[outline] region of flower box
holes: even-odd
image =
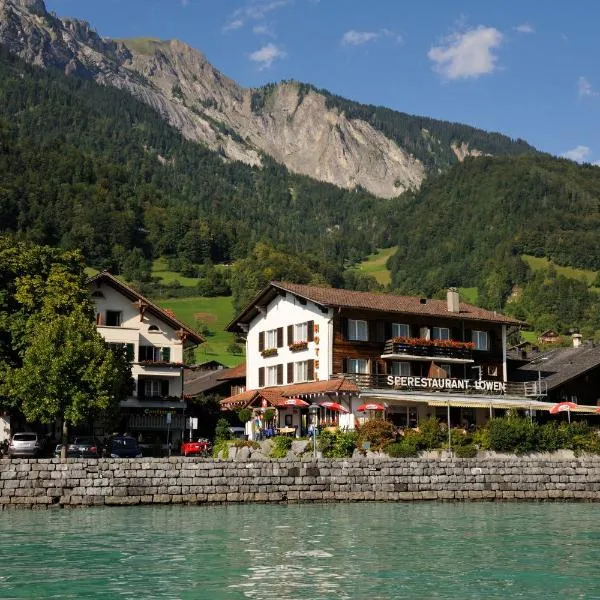
[[[278,355],[278,351],[277,348],[268,348],[261,351],[261,353],[262,357],[265,358],[269,357],[276,356]]]
[[[306,341],[299,341],[293,343],[289,345],[289,350],[293,352],[297,352],[299,351],[306,350],[308,347],[308,342]]]

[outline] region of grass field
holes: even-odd
[[[396,252],[397,248],[395,245],[394,247],[382,249],[376,253],[369,256],[366,260],[362,262],[355,268],[363,273],[373,276],[381,285],[389,285],[391,278],[390,272],[386,267],[386,260]]]
[[[213,335],[205,336],[206,341],[196,349],[196,362],[204,362],[210,360],[217,360],[229,366],[235,366],[245,360],[244,356],[235,356],[227,352],[227,347],[234,339],[233,334],[224,331],[224,327],[233,317],[232,297],[217,297],[213,298],[199,297],[189,297],[172,299],[158,300],[157,304],[161,307],[173,310],[178,319],[195,329],[199,329],[199,324],[205,323]]]
[[[195,287],[198,283],[198,279],[194,278],[186,277],[178,273],[168,270],[167,260],[163,258],[158,258],[153,261],[151,269],[151,276],[159,279],[161,284],[166,285],[177,281],[184,287]]]
[[[526,262],[533,271],[547,269],[551,266],[553,266],[558,274],[568,278],[576,279],[580,280],[583,279],[591,286],[596,279],[597,275],[596,271],[587,270],[561,266],[556,265],[547,259],[528,255],[522,255],[522,259]]]

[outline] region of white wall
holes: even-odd
[[[169,380],[169,395],[179,397],[182,391],[182,384],[180,371],[179,367],[162,366],[158,367],[149,367],[138,364],[139,350],[140,345],[145,346],[166,347],[170,348],[170,363],[183,363],[183,345],[177,337],[173,328],[160,319],[146,311],[141,321],[138,308],[131,299],[124,296],[111,286],[92,284],[90,292],[99,291],[103,293],[103,298],[92,297],[95,307],[95,312],[102,315],[102,325],[98,325],[98,330],[107,342],[130,344],[134,344],[134,357],[132,367],[132,374],[136,384],[133,396],[137,396],[137,382],[139,375],[155,377]],[[105,326],[107,311],[121,311],[122,315],[121,327]],[[158,327],[159,331],[150,331],[149,328],[154,325]]]
[[[284,384],[287,384],[287,363],[302,361],[313,359],[318,362],[318,367],[315,362],[315,380],[327,380],[331,374],[332,354],[332,330],[330,323],[332,316],[331,308],[325,315],[316,305],[309,301],[303,305],[291,294],[287,293],[285,297],[277,296],[269,305],[265,313],[257,316],[250,324],[246,345],[247,369],[247,389],[258,389],[258,368],[280,364],[284,364]],[[307,322],[312,320],[315,324],[315,341],[309,342],[308,349],[296,352],[290,351],[287,345],[287,326]],[[279,328],[284,327],[284,346],[278,349],[278,355],[270,357],[263,358],[259,351],[259,332]]]

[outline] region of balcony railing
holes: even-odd
[[[467,342],[461,342],[453,340],[429,340],[418,338],[394,338],[386,341],[382,357],[387,358],[406,357],[406,360],[423,360],[434,359],[443,360],[445,359],[456,362],[472,362],[472,356],[474,344]]]
[[[378,375],[370,374],[342,373],[335,376],[335,378],[343,378],[353,382],[362,391],[369,389],[391,390],[426,393],[440,392],[445,393],[456,393],[472,395],[500,395],[535,398],[547,396],[547,386],[545,381],[517,382],[503,382],[496,380],[463,379],[459,378],[440,379],[417,376]]]

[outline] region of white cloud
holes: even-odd
[[[587,78],[583,76],[580,76],[577,84],[578,90],[578,94],[580,98],[593,96],[597,96],[598,92],[594,91],[591,84]]]
[[[383,37],[395,37],[398,42],[402,41],[402,37],[387,29],[381,29],[377,31],[362,31],[350,30],[344,33],[341,41],[342,45],[351,46],[359,46],[379,39]]]
[[[294,0],[272,0],[267,2],[254,0],[249,2],[243,10],[244,12],[249,18],[258,20],[264,18],[266,14],[283,7],[291,4]]]
[[[514,30],[519,33],[527,34],[531,34],[535,33],[535,29],[528,23],[524,23],[518,25],[514,27]]]
[[[427,56],[435,63],[433,69],[444,77],[451,80],[465,78],[476,78],[483,75],[492,73],[496,68],[497,56],[494,51],[503,43],[503,34],[495,28],[480,26],[462,33],[455,33],[444,39],[440,45],[431,47]]]
[[[591,151],[589,147],[584,145],[578,145],[578,146],[562,154],[562,157],[569,159],[576,162],[584,162],[586,158],[590,155]]]
[[[275,32],[268,26],[264,24],[259,24],[261,25],[255,25],[252,30],[255,35],[260,35],[272,37],[276,37]]]
[[[269,43],[249,55],[250,60],[254,61],[260,65],[260,70],[262,70],[270,67],[274,61],[285,57],[287,53],[273,43]]]
[[[235,30],[240,28],[244,26],[244,21],[241,19],[234,19],[230,21],[223,27],[223,31],[228,31]]]

